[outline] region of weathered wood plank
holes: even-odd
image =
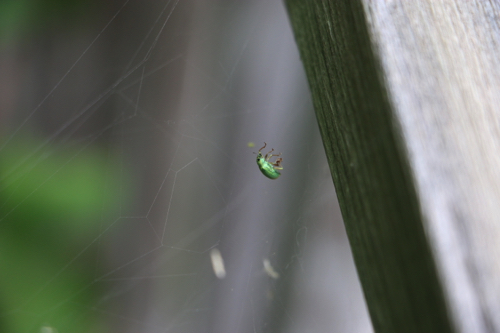
[[[376,332],[500,332],[500,132],[500,65],[500,4],[483,1],[337,1],[287,0],[288,11],[307,74],[320,128],[359,274]]]

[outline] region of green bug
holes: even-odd
[[[275,150],[273,149],[264,156],[262,155],[261,150],[265,148],[267,144],[264,142],[265,145],[259,149],[256,160],[260,170],[265,176],[271,179],[276,179],[282,174],[277,170],[281,170],[284,168],[281,166],[282,158],[278,158],[274,163],[269,161],[272,156],[278,157],[282,154],[274,155],[271,153]]]

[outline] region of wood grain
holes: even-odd
[[[319,1],[287,0],[287,8],[306,71],[320,128],[359,274],[374,327],[377,332],[500,332],[500,158],[500,54],[499,3],[484,1]]]

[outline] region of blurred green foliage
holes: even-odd
[[[92,282],[101,274],[97,263],[104,261],[99,255],[99,243],[94,241],[104,229],[103,221],[109,221],[109,215],[127,191],[126,185],[128,177],[116,172],[121,169],[117,160],[98,150],[65,143],[63,149],[52,146],[44,147],[39,140],[26,139],[10,143],[0,152],[0,311],[2,315],[0,321],[0,332],[39,332],[43,324],[57,328],[59,332],[105,332],[103,325],[91,309],[99,295],[98,285]]]
[[[17,133],[14,139],[8,142],[0,140],[0,185],[0,333],[38,332],[109,332],[95,307],[102,292],[101,285],[94,280],[101,275],[106,263],[99,237],[111,221],[110,214],[117,215],[118,203],[126,206],[129,178],[114,156],[103,149],[92,146],[86,147],[69,141],[59,142],[54,139],[45,144],[46,138],[36,138]],[[95,14],[103,11],[95,9],[107,3],[89,0],[0,0],[0,50],[10,48],[15,51],[57,33],[64,33],[71,29],[81,29],[85,21],[95,19]]]
[[[6,42],[10,42],[16,39],[21,39],[25,36],[31,36],[45,33],[50,29],[54,29],[63,30],[72,25],[76,25],[80,18],[86,17],[87,13],[91,12],[97,2],[90,0],[0,0],[0,46]]]

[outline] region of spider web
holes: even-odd
[[[372,332],[355,272],[299,57],[282,3],[262,0],[253,2],[176,0],[148,1],[128,0],[106,3],[78,2],[58,18],[35,20],[38,29],[23,27],[28,32],[3,36],[1,58],[2,86],[0,132],[1,309],[0,332]],[[258,171],[254,154],[264,141],[284,158],[281,178],[269,180]],[[20,18],[34,8],[27,6]]]

